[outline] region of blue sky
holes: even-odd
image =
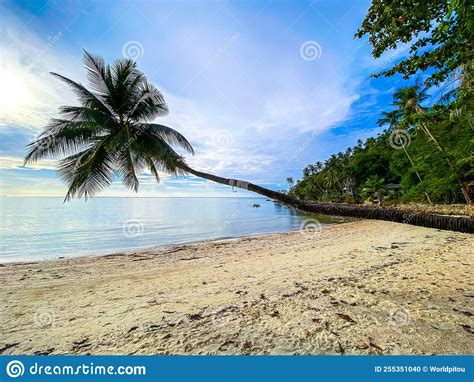
[[[70,91],[47,73],[55,71],[85,83],[85,75],[82,65],[82,48],[102,56],[108,61],[127,56],[136,59],[140,68],[163,92],[170,108],[170,115],[159,120],[184,134],[195,148],[196,156],[186,158],[194,168],[221,175],[252,181],[274,189],[286,188],[286,177],[300,178],[305,165],[321,160],[380,131],[375,124],[381,110],[387,109],[394,89],[402,84],[400,77],[371,79],[369,75],[392,64],[406,53],[402,48],[377,60],[372,59],[367,39],[352,39],[369,6],[369,1],[225,1],[79,1],[3,1],[0,6],[0,49],[2,53],[0,64],[0,163],[1,195],[64,195],[66,189],[56,176],[53,159],[42,161],[28,168],[21,167],[26,145],[34,138],[51,117],[56,116],[58,105],[77,104]],[[245,191],[232,192],[229,188],[192,177],[179,178],[167,176],[158,186],[150,174],[142,173],[139,196],[247,196]],[[100,195],[106,196],[135,196],[118,182]]]

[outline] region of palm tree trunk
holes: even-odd
[[[444,149],[439,143],[433,135],[427,126],[423,121],[421,124],[422,125],[422,129],[428,136],[433,142],[437,148],[440,152],[445,153],[445,151]],[[450,161],[449,158],[445,158],[449,161]]]
[[[411,158],[411,157],[406,149],[405,145],[402,145],[403,148],[405,153],[411,164],[413,169],[415,169],[415,172],[418,178],[420,183],[422,183],[422,181],[421,177],[418,172],[415,168],[414,163]],[[426,192],[424,192],[426,198],[430,205],[432,202],[428,193]]]
[[[278,192],[241,180],[226,178],[206,173],[196,170],[181,162],[177,166],[182,170],[195,176],[213,181],[218,183],[251,191],[272,199],[276,200],[303,211],[312,213],[370,219],[382,220],[402,223],[432,228],[457,231],[461,232],[474,233],[474,218],[466,217],[457,217],[427,214],[416,212],[406,212],[398,210],[382,208],[362,206],[357,206],[339,203],[328,203],[305,201],[293,197],[289,195]]]
[[[455,172],[456,170],[453,165],[446,151],[445,150],[436,139],[431,132],[428,127],[424,122],[421,122],[422,129],[429,137],[433,142],[437,148],[441,153],[443,155],[452,171]],[[458,180],[458,182],[459,186],[467,204],[471,204],[472,202],[469,197],[466,189],[462,183],[462,182]]]

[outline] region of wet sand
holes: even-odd
[[[0,353],[5,354],[472,354],[474,347],[474,318],[473,235],[378,221],[359,221],[327,227],[321,231],[295,232],[129,253],[26,264],[7,264],[0,267]]]

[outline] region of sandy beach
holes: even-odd
[[[9,354],[471,354],[474,348],[474,291],[473,260],[474,237],[470,235],[378,221],[358,221],[328,227],[320,231],[293,232],[218,242],[204,243],[131,253],[24,264],[7,264],[0,266],[0,293],[2,304],[0,315],[0,353]]]

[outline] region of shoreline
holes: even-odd
[[[294,228],[294,229],[272,232],[265,232],[252,235],[222,237],[211,239],[196,240],[172,244],[155,245],[151,246],[136,247],[127,249],[120,249],[106,250],[102,252],[93,253],[88,255],[80,254],[76,256],[58,255],[58,257],[47,258],[39,260],[31,260],[19,261],[3,262],[0,256],[0,267],[10,265],[30,265],[51,262],[58,262],[76,259],[91,258],[97,258],[117,255],[118,254],[124,254],[131,255],[136,253],[154,251],[156,252],[169,250],[178,247],[190,246],[209,243],[210,244],[218,242],[237,241],[241,239],[246,239],[264,237],[289,233],[301,232],[299,228]],[[322,229],[325,229],[333,225],[345,224],[359,220],[355,218],[343,218],[346,219],[330,224],[321,223]]]
[[[327,226],[319,232],[289,232],[228,239],[98,256],[87,256],[44,261],[33,264],[8,263],[0,268],[0,294],[5,307],[0,315],[0,354],[470,354],[474,343],[474,278],[472,274],[474,239],[473,235],[386,222],[362,220]]]

